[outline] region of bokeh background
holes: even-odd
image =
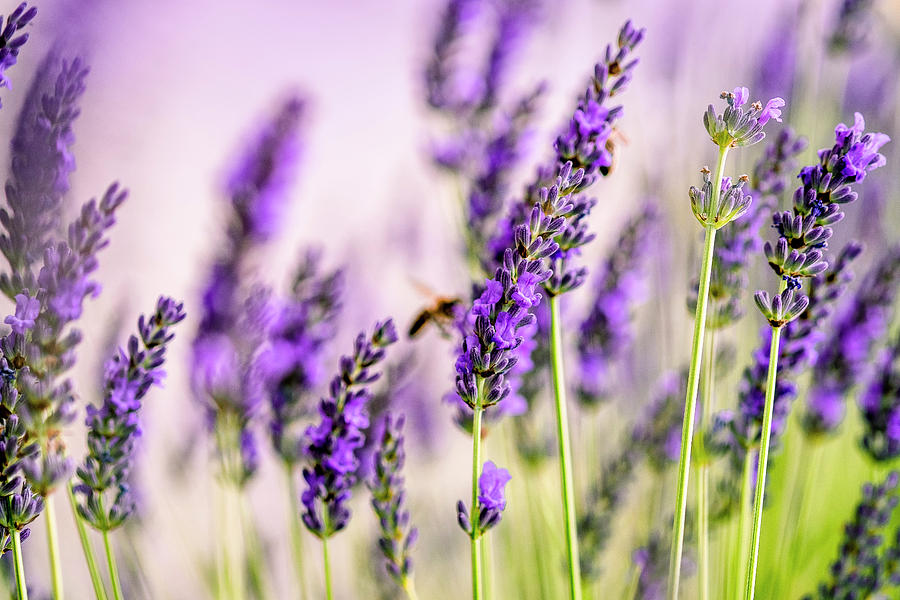
[[[188,315],[171,350],[166,387],[147,396],[140,466],[141,521],[119,538],[121,556],[136,598],[207,598],[206,572],[214,556],[213,479],[208,438],[188,384],[190,349],[205,272],[223,240],[228,201],[221,190],[226,169],[257,126],[289,92],[298,91],[310,101],[304,157],[281,233],[258,264],[261,279],[283,287],[302,248],[320,246],[327,264],[347,268],[347,293],[338,335],[330,350],[336,361],[358,330],[389,314],[404,326],[428,300],[419,283],[443,295],[466,294],[469,279],[461,259],[454,183],[429,162],[430,142],[443,126],[425,108],[423,70],[443,3],[438,0],[337,0],[327,3],[301,1],[45,0],[13,74],[14,90],[4,92],[0,128],[8,140],[29,79],[44,52],[54,44],[84,57],[92,67],[75,130],[76,164],[68,211],[118,179],[131,193],[101,259],[102,296],[88,303],[82,322],[85,338],[75,376],[81,402],[99,401],[101,366],[113,338],[124,339],[139,312],[148,310],[161,292],[184,300]],[[814,149],[830,144],[835,122],[852,122],[853,109],[866,113],[868,129],[884,131],[900,140],[897,94],[900,59],[900,1],[877,1],[864,47],[835,57],[824,46],[840,3],[833,0],[740,2],[707,0],[685,2],[561,0],[543,4],[515,59],[508,89],[519,92],[541,79],[549,85],[528,157],[512,188],[519,191],[538,162],[549,155],[554,134],[566,119],[604,47],[627,17],[647,29],[639,68],[626,96],[617,172],[591,190],[601,201],[590,219],[600,236],[584,255],[590,266],[609,250],[616,231],[649,197],[659,204],[665,226],[654,243],[650,292],[637,313],[638,338],[615,407],[590,420],[595,439],[616,440],[662,374],[683,365],[689,353],[691,317],[684,305],[700,252],[700,232],[690,212],[687,189],[716,154],[701,125],[702,110],[724,89],[748,84],[754,98],[781,95],[789,103],[785,121],[811,139],[802,164],[812,159]],[[415,556],[422,598],[461,598],[468,592],[467,543],[455,524],[454,501],[468,496],[470,438],[457,429],[441,396],[452,386],[453,345],[432,331],[415,343],[403,343],[414,353],[416,392],[402,407],[410,414],[408,481],[411,512],[422,533]],[[276,597],[292,598],[284,486],[276,464],[267,457],[249,492],[268,555]],[[375,523],[360,492],[351,528],[333,542],[338,598],[374,598],[380,565],[371,566]],[[894,143],[884,148],[890,165],[871,177],[843,235],[864,239],[873,249],[897,240],[898,210]],[[833,517],[809,576],[823,573],[868,467],[853,458],[828,464]],[[531,548],[529,541],[514,541],[527,482],[513,480],[508,516],[494,541],[496,572]],[[65,579],[71,598],[89,598],[90,586],[70,514],[63,503],[60,514]],[[626,556],[651,525],[643,512],[625,507],[610,554]],[[38,597],[47,592],[45,536],[39,519],[26,546],[26,563]],[[760,320],[750,315],[728,333],[741,366],[757,343]],[[796,77],[780,89],[760,89],[768,65],[793,52]],[[577,473],[584,482],[607,448],[584,448]],[[626,587],[629,574],[616,565],[606,574],[610,599]],[[67,437],[73,455],[81,456],[85,437],[79,420]],[[758,152],[735,153],[732,172],[747,172]],[[487,444],[496,457],[511,451],[501,430]],[[310,579],[317,583],[318,550],[308,538]],[[518,598],[514,584],[500,582],[496,598]],[[558,540],[547,539],[548,561],[562,560]],[[575,293],[564,309],[578,315],[586,296]],[[547,519],[556,519],[555,494],[548,494]],[[739,368],[720,387],[736,383]],[[553,486],[553,474],[534,485]],[[9,164],[3,145],[0,164]]]

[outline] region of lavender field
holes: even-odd
[[[6,177],[0,216],[0,291],[6,300],[0,333],[0,591],[0,598],[276,600],[900,599],[900,186],[893,182],[900,125],[900,3],[896,0],[673,1],[637,0],[418,0],[307,2],[32,0],[0,4],[0,158]]]

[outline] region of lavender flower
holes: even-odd
[[[643,40],[645,29],[635,29],[629,20],[620,29],[616,44],[607,46],[603,59],[595,65],[593,75],[587,88],[566,128],[555,140],[555,164],[539,168],[534,181],[528,186],[524,198],[512,205],[507,217],[500,222],[497,232],[489,246],[496,265],[502,264],[504,250],[513,245],[516,225],[525,221],[535,203],[539,201],[542,190],[551,186],[560,169],[567,163],[571,163],[573,172],[583,168],[584,174],[576,192],[582,191],[594,183],[599,177],[608,175],[613,165],[615,142],[615,123],[624,115],[622,106],[607,107],[606,102],[626,90],[639,60],[630,56],[638,44]],[[564,232],[559,235],[560,255],[554,258],[561,261],[569,254],[576,254],[578,247],[589,242],[594,237],[586,233],[584,220],[595,201],[576,197],[576,209],[572,213],[581,217],[572,219]],[[558,265],[553,289],[561,289],[564,278],[568,290],[584,281],[585,272],[581,271],[567,272]]]
[[[0,555],[11,549],[13,531],[20,531],[23,539],[27,537],[29,532],[26,526],[38,516],[43,509],[43,499],[34,492],[23,476],[22,469],[25,461],[33,460],[39,451],[38,443],[28,437],[26,428],[15,413],[20,398],[16,386],[17,371],[8,365],[6,358],[0,358],[0,404],[3,416],[0,416]],[[27,367],[20,371],[27,374]],[[22,333],[14,333],[15,337]]]
[[[432,108],[443,110],[452,110],[459,102],[456,91],[452,89],[453,77],[453,66],[452,59],[466,30],[480,9],[478,0],[449,0],[441,16],[439,28],[435,36],[432,55],[425,70],[425,81],[427,89],[427,101]]]
[[[149,317],[141,316],[138,321],[138,336],[131,335],[126,348],[121,348],[106,364],[104,399],[100,408],[89,406],[86,422],[88,454],[77,472],[80,482],[74,489],[83,498],[77,509],[82,518],[98,530],[107,531],[117,528],[134,512],[135,504],[129,482],[138,437],[141,433],[139,415],[142,399],[153,385],[160,385],[165,374],[163,367],[167,346],[175,336],[169,329],[184,319],[183,305],[167,297],[160,297],[153,314]]]
[[[473,509],[472,514],[477,514],[477,520],[473,523],[463,502],[459,501],[457,505],[457,519],[462,529],[474,539],[498,524],[502,518],[502,514],[506,507],[505,486],[511,480],[511,476],[507,470],[499,467],[492,461],[486,461],[483,466],[482,472],[478,480],[478,489],[477,504]]]
[[[650,238],[657,219],[657,213],[653,204],[648,204],[626,223],[611,251],[600,270],[590,311],[581,324],[577,343],[579,364],[578,396],[582,403],[589,405],[603,401],[611,392],[611,366],[630,349],[633,339],[633,307],[643,295],[650,244],[645,241]]]
[[[254,248],[271,239],[277,231],[288,188],[300,154],[299,132],[305,106],[299,98],[290,97],[281,107],[274,117],[262,127],[255,140],[238,160],[226,183],[232,210],[225,249],[212,267],[204,291],[200,325],[193,344],[192,386],[196,397],[206,409],[208,428],[221,434],[217,440],[218,451],[224,455],[233,452],[240,454],[236,461],[222,461],[236,466],[224,475],[239,485],[245,483],[255,472],[258,460],[255,435],[251,426],[258,414],[265,395],[265,383],[256,362],[258,350],[265,341],[275,316],[269,292],[262,287],[243,284],[247,258]]]
[[[720,147],[737,147],[753,145],[765,138],[763,127],[771,119],[781,122],[781,109],[785,106],[785,102],[781,97],[772,98],[764,105],[759,101],[754,102],[745,108],[749,99],[749,90],[745,87],[737,87],[731,92],[722,92],[721,96],[728,104],[721,115],[717,114],[712,104],[709,105],[703,117],[703,123],[713,142]]]
[[[898,503],[898,484],[900,477],[896,471],[892,471],[881,485],[866,484],[862,491],[863,498],[857,506],[853,520],[846,524],[844,537],[838,551],[838,559],[831,565],[829,580],[820,584],[816,594],[806,596],[804,600],[840,598],[868,598],[880,590],[887,582],[882,548],[884,544],[883,533],[890,522],[894,510]]]
[[[393,321],[389,320],[376,324],[373,334],[369,337],[362,333],[357,337],[352,357],[343,356],[340,361],[339,372],[331,382],[329,398],[321,400],[319,407],[320,421],[318,425],[309,427],[306,432],[306,451],[309,463],[302,471],[307,487],[300,498],[304,507],[302,519],[307,528],[318,537],[324,539],[343,529],[349,521],[350,511],[347,505],[358,467],[357,451],[364,443],[364,429],[370,424],[366,407],[372,396],[367,387],[381,375],[373,369],[385,358],[385,348],[398,340]]]
[[[784,428],[791,403],[796,394],[795,380],[815,359],[818,347],[822,340],[822,324],[832,312],[834,303],[844,292],[852,276],[849,267],[862,251],[862,246],[850,242],[827,271],[812,280],[809,297],[809,306],[797,319],[788,323],[783,327],[773,408],[772,433],[773,444],[777,443]],[[760,344],[753,354],[753,364],[744,371],[739,390],[737,414],[733,418],[728,414],[720,414],[719,418],[725,422],[736,438],[738,453],[736,465],[740,465],[743,450],[754,446],[759,442],[764,407],[766,375],[768,370],[768,364],[771,327],[762,328]]]
[[[777,201],[787,185],[787,173],[794,170],[794,157],[806,148],[805,139],[796,137],[788,127],[781,131],[773,142],[767,145],[763,155],[756,163],[750,181],[752,189],[761,199],[750,206],[745,216],[719,232],[716,252],[713,257],[709,291],[710,303],[707,320],[710,327],[723,328],[737,321],[743,314],[742,294],[748,283],[747,273],[749,257],[762,249],[759,233],[766,214],[765,207]],[[696,307],[696,291],[700,282],[695,280],[687,307],[693,312]]]
[[[887,461],[900,456],[900,361],[900,336],[889,347],[885,349],[876,364],[877,370],[860,398],[859,403],[865,426],[861,441],[862,447],[876,461]]]
[[[406,457],[404,446],[403,428],[406,418],[402,416],[395,418],[389,412],[385,417],[380,443],[374,458],[374,475],[367,484],[373,496],[372,505],[379,520],[381,532],[379,540],[379,546],[384,557],[387,571],[404,590],[411,586],[412,562],[410,556],[410,551],[418,536],[416,527],[410,527],[410,517],[405,501],[404,479],[402,473]]]
[[[303,436],[299,428],[300,421],[313,410],[308,397],[324,378],[323,348],[335,333],[335,321],[339,312],[343,272],[321,273],[320,256],[317,252],[308,252],[298,268],[289,298],[279,303],[278,312],[269,331],[269,346],[258,356],[256,369],[262,373],[271,412],[269,429],[274,449],[289,467],[303,458]]]
[[[862,377],[870,360],[873,346],[889,325],[900,279],[900,247],[895,247],[884,256],[861,283],[858,291],[833,326],[831,335],[823,344],[814,366],[811,387],[807,397],[807,409],[802,422],[807,433],[819,434],[834,431],[843,419],[845,408],[845,399]]]
[[[85,79],[89,69],[78,59],[60,63],[52,53],[43,61],[26,97],[11,144],[11,171],[6,186],[7,209],[0,209],[0,223],[5,231],[0,237],[0,248],[10,265],[11,272],[0,274],[0,290],[10,298],[27,288],[33,289],[36,285],[34,272],[58,229],[61,215],[61,200],[69,188],[69,176],[76,166],[70,148],[74,141],[72,126],[80,111],[77,103],[85,89]],[[59,75],[52,76],[60,65]]]
[[[11,88],[11,83],[6,76],[5,71],[16,64],[19,51],[27,41],[29,36],[26,32],[16,36],[17,32],[25,28],[36,15],[38,11],[36,7],[27,8],[27,3],[22,2],[15,10],[8,15],[5,26],[0,29],[0,87]],[[0,16],[0,27],[3,22],[2,16]]]

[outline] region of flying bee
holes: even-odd
[[[432,322],[445,337],[450,335],[449,327],[451,327],[458,307],[462,306],[463,302],[460,298],[452,297],[438,296],[420,284],[416,284],[417,289],[432,297],[432,303],[420,311],[413,320],[408,331],[409,338],[416,338]]]
[[[600,167],[600,172],[605,176],[611,174],[617,166],[618,161],[617,152],[617,145],[621,144],[626,146],[629,142],[628,138],[614,125],[610,134],[605,143],[605,147],[611,157],[611,164],[606,167]]]

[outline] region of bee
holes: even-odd
[[[432,303],[420,311],[413,320],[408,331],[409,338],[416,338],[432,322],[444,336],[450,335],[449,329],[458,309],[463,303],[462,299],[455,297],[438,296],[423,286],[418,284],[415,286],[428,295],[432,297]]]
[[[600,167],[600,172],[605,176],[611,174],[617,166],[618,161],[617,152],[617,146],[620,142],[623,145],[627,145],[629,141],[627,137],[617,128],[614,126],[611,132],[605,143],[605,147],[612,159],[610,165],[606,167]]]

